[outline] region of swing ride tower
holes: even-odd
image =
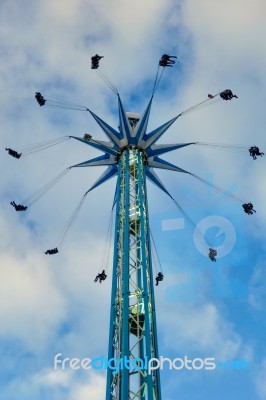
[[[159,63],[151,98],[142,116],[125,112],[119,93],[103,75],[104,80],[118,97],[119,127],[115,129],[86,107],[43,96],[37,91],[35,97],[40,106],[45,105],[89,112],[109,140],[107,141],[94,140],[90,134],[86,134],[82,137],[70,136],[56,139],[37,148],[28,150],[28,154],[72,138],[95,148],[105,154],[69,167],[24,202],[25,206],[11,202],[16,211],[24,211],[35,202],[67,173],[74,168],[81,167],[103,166],[107,167],[97,181],[86,191],[61,235],[56,248],[46,251],[45,254],[56,254],[62,244],[88,193],[111,178],[117,176],[117,180],[114,203],[116,207],[110,319],[106,396],[106,400],[161,400],[160,370],[157,365],[158,353],[153,271],[152,270],[151,243],[147,194],[147,179],[169,196],[197,232],[196,226],[176,200],[172,197],[156,174],[155,169],[163,169],[187,174],[202,183],[208,184],[215,190],[224,194],[224,190],[200,177],[164,160],[160,156],[166,153],[190,145],[209,145],[205,143],[195,142],[167,144],[157,144],[157,142],[179,117],[218,100],[230,100],[235,97],[229,89],[214,95],[208,95],[208,98],[177,115],[147,134],[148,124],[153,98],[162,74],[158,76],[159,68],[167,66]],[[207,251],[212,251],[209,256],[213,262],[217,253],[203,241]],[[16,158],[20,158],[22,154],[7,148],[8,153]],[[233,200],[242,203],[242,200],[229,193],[225,194]],[[243,211],[252,214],[253,205],[244,203],[242,207],[250,205],[251,209]]]
[[[112,368],[107,368],[106,400],[161,400],[161,392],[159,368],[149,368],[147,363],[152,367],[158,358],[157,334],[153,280],[149,222],[146,182],[147,178],[171,197],[153,169],[160,168],[186,173],[188,172],[158,157],[159,155],[194,143],[170,144],[154,144],[176,120],[180,114],[147,134],[147,128],[153,96],[141,118],[138,114],[126,113],[118,94],[119,122],[119,130],[117,131],[91,112],[93,117],[111,141],[107,143],[99,142],[88,142],[106,153],[105,155],[74,166],[107,165],[107,169],[90,190],[101,184],[113,176],[117,175],[117,182],[115,198],[116,208],[113,269],[111,303],[108,360],[114,363],[118,371],[114,372]],[[86,143],[84,139],[76,138]]]
[[[92,146],[106,154],[70,167],[108,166],[107,168],[91,188],[85,193],[84,198],[93,189],[117,175],[117,181],[115,197],[116,209],[111,303],[108,360],[117,371],[112,368],[107,368],[106,400],[161,400],[160,374],[158,368],[153,367],[158,355],[157,334],[151,251],[146,179],[148,179],[172,198],[155,172],[155,168],[166,169],[185,173],[189,173],[157,156],[194,143],[168,144],[157,145],[156,142],[175,121],[182,114],[178,115],[149,133],[147,129],[153,97],[152,95],[147,107],[142,116],[134,113],[126,113],[118,93],[116,93],[118,98],[119,120],[119,127],[117,131],[90,110],[86,108],[110,140],[105,142],[92,139],[91,135],[86,134],[83,138],[71,136],[73,138]]]
[[[118,164],[118,175],[114,254],[109,342],[108,360],[115,359],[119,366],[119,371],[115,375],[110,368],[107,374],[106,400],[135,399],[161,399],[160,380],[159,373],[157,369],[148,374],[147,361],[158,357],[156,320],[153,287],[152,265],[151,256],[145,170],[146,157],[145,152],[135,146],[126,146],[119,157]]]

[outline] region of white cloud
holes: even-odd
[[[59,370],[61,369],[55,370],[47,369],[41,371],[32,377],[32,381],[34,385],[41,386],[54,386],[69,387],[70,385],[71,380],[73,377],[73,371],[69,370]]]
[[[164,306],[164,312],[160,314],[159,326],[162,326],[163,338],[163,344],[166,348],[171,350],[171,353],[181,355],[190,354],[185,352],[192,352],[200,355],[202,352],[210,357],[215,357],[220,360],[233,359],[239,355],[243,344],[240,335],[236,333],[232,323],[228,322],[214,304],[210,303],[199,304],[199,305],[184,303],[180,303],[174,307]]]
[[[0,320],[2,321],[0,331],[1,336],[11,337],[22,340],[29,349],[38,351],[43,349],[47,344],[47,340],[51,338],[59,325],[66,314],[65,309],[65,302],[63,297],[56,287],[47,265],[41,259],[38,255],[31,253],[31,258],[19,259],[8,255],[0,254],[1,269],[0,294],[1,303],[0,310]]]
[[[105,379],[101,376],[94,374],[90,377],[90,379],[89,383],[77,385],[73,389],[71,394],[69,400],[76,400],[77,398],[81,400],[87,400],[88,398],[92,398],[96,400],[102,400],[105,396]]]
[[[262,73],[265,66],[266,59],[263,50],[264,45],[263,34],[265,27],[263,22],[266,9],[265,2],[262,0],[244,3],[240,0],[232,2],[226,0],[222,3],[217,0],[210,2],[206,0],[201,0],[196,3],[190,0],[185,2],[183,9],[184,14],[184,24],[193,35],[196,46],[197,57],[201,64],[210,69],[215,73],[223,74],[230,71],[233,75],[250,72]]]
[[[84,400],[91,398],[94,400],[102,400],[105,395],[105,379],[102,375],[98,374],[91,370],[88,373],[88,377],[85,379],[80,379],[76,371],[63,370],[51,370],[47,369],[40,372],[32,378],[32,384],[37,387],[49,387],[66,388],[68,391],[68,400],[77,400],[75,399]]]

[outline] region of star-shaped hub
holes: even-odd
[[[71,168],[76,167],[101,166],[109,166],[100,177],[88,191],[88,192],[115,176],[118,172],[118,163],[122,153],[127,149],[132,149],[137,148],[142,152],[145,165],[145,173],[148,179],[170,196],[170,195],[153,169],[163,169],[186,173],[190,173],[158,157],[163,154],[188,145],[194,144],[196,142],[172,144],[155,144],[182,113],[178,115],[152,131],[153,132],[147,133],[147,129],[150,113],[153,97],[152,96],[146,109],[141,118],[137,114],[127,113],[125,111],[119,95],[118,96],[119,118],[119,127],[117,131],[90,110],[88,110],[109,139],[107,142],[92,139],[90,135],[84,135],[83,138],[72,136],[71,137],[98,149],[105,154],[100,156],[72,166]]]

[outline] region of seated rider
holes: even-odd
[[[224,91],[220,93],[220,96],[222,99],[228,101],[226,100],[231,100],[233,97],[238,98],[235,94],[234,96],[232,92],[230,89],[228,89],[224,90]]]
[[[48,255],[52,255],[58,253],[59,252],[57,246],[56,248],[47,250],[44,254]]]
[[[158,286],[159,282],[163,280],[164,276],[160,271],[155,279],[156,281],[156,286]]]
[[[18,205],[13,201],[9,203],[14,207],[16,211],[25,211],[27,208],[27,206],[19,205],[18,203]]]
[[[255,146],[251,147],[249,149],[250,156],[254,157],[253,158],[253,160],[257,159],[256,155],[257,149],[257,147]]]
[[[106,273],[105,275],[105,270],[103,270],[102,273],[98,273],[98,274],[95,279],[94,281],[97,282],[99,279],[99,281],[101,284],[103,280],[104,281],[107,277]]]
[[[244,210],[244,212],[248,214],[248,215],[252,215],[255,211],[256,214],[256,210],[253,209],[253,205],[250,201],[249,203],[244,203],[242,206]]]
[[[22,153],[19,154],[18,152],[14,150],[9,148],[5,148],[6,152],[7,150],[9,154],[10,155],[18,159],[21,157]]]
[[[216,258],[215,258],[217,255],[217,251],[215,249],[209,248],[209,253],[208,255],[211,260],[215,262],[216,262]]]
[[[35,92],[35,97],[37,101],[40,106],[44,106],[46,101],[43,96],[42,96],[40,92]]]
[[[177,58],[176,56],[172,56],[165,54],[163,54],[159,62],[159,65],[164,67],[169,66],[174,66],[171,64],[175,64],[175,61],[170,59],[173,58]]]
[[[92,139],[92,135],[85,133],[83,137],[84,140],[88,140],[88,141]]]
[[[95,56],[91,57],[91,69],[98,69],[99,65],[99,60],[105,56],[99,56],[97,53]]]
[[[262,156],[265,154],[262,152],[260,152],[258,147],[256,146],[252,146],[251,148],[250,146],[249,152],[251,157],[252,155],[253,159],[254,160],[258,158],[255,156]]]

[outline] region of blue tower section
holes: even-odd
[[[108,359],[119,365],[119,370],[116,374],[111,368],[107,370],[106,400],[161,400],[161,393],[159,369],[147,370],[148,363],[152,363],[152,359],[158,358],[158,349],[154,292],[150,239],[148,204],[147,198],[146,179],[150,180],[158,187],[170,196],[168,192],[154,170],[155,168],[171,170],[184,173],[188,172],[160,158],[159,155],[195,143],[167,144],[156,145],[156,142],[175,121],[181,114],[177,116],[151,132],[147,134],[147,129],[152,101],[152,97],[141,119],[137,114],[126,113],[118,95],[119,119],[119,130],[114,129],[92,112],[88,110],[110,140],[106,142],[93,140],[89,134],[83,138],[73,137],[102,151],[104,155],[73,166],[78,167],[96,166],[105,165],[107,169],[87,193],[109,179],[117,175],[116,202],[116,212],[112,285],[109,342]]]
[[[114,252],[114,265],[113,274],[108,359],[114,358],[120,361],[120,370],[116,375],[109,370],[107,376],[107,382],[106,399],[161,399],[160,382],[158,370],[149,375],[144,362],[158,357],[155,308],[153,289],[153,281],[150,248],[149,227],[146,188],[146,181],[144,169],[145,161],[145,153],[139,149],[130,146],[125,149],[120,156],[119,163],[116,217]]]

